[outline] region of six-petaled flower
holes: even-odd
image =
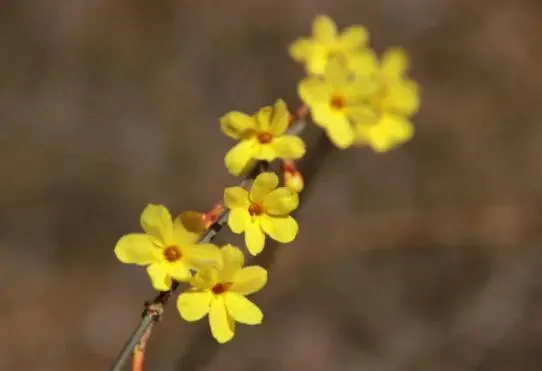
[[[240,249],[231,245],[226,245],[221,249],[222,259],[221,263],[215,267],[201,271],[191,280],[192,288],[178,296],[177,307],[182,318],[188,321],[196,321],[208,315],[211,332],[214,338],[220,343],[224,343],[232,339],[235,333],[235,322],[251,325],[256,325],[262,323],[263,315],[260,309],[245,296],[249,295],[260,290],[267,282],[267,271],[260,266],[252,266],[244,267],[244,256]]]

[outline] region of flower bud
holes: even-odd
[[[302,191],[304,187],[304,182],[302,174],[298,171],[296,170],[292,172],[288,171],[284,172],[284,180],[285,186],[298,193]]]

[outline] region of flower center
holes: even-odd
[[[331,108],[336,110],[340,110],[346,106],[346,101],[343,95],[334,95],[331,97],[330,104]]]
[[[261,132],[263,133],[259,133],[257,137],[258,141],[262,144],[266,144],[272,141],[273,138],[272,134],[265,132]]]
[[[254,216],[261,215],[264,211],[264,209],[262,205],[258,203],[252,203],[249,207],[249,209],[248,210],[250,215]]]
[[[224,293],[229,290],[229,288],[233,285],[230,283],[219,283],[215,285],[214,285],[211,290],[215,295],[219,295]]]
[[[180,249],[176,246],[168,246],[164,251],[164,256],[166,260],[170,262],[174,262],[180,259],[182,256]]]

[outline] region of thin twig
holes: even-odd
[[[173,281],[171,289],[167,291],[161,292],[150,302],[146,302],[141,321],[124,346],[112,367],[110,371],[121,371],[131,354],[138,345],[140,345],[139,351],[141,351],[140,357],[143,361],[143,353],[146,347],[142,343],[143,338],[149,338],[153,325],[160,320],[164,308],[172,294],[179,288],[179,282]],[[197,243],[208,243],[212,241],[228,221],[229,209],[224,209],[220,214],[217,219],[202,235]],[[308,112],[301,107],[297,112],[290,117],[291,124],[288,130],[288,134],[294,135],[298,135],[304,130],[305,126],[304,116]],[[266,162],[257,162],[248,172],[245,178],[239,186],[247,188],[252,181],[262,170],[262,166],[266,167]]]

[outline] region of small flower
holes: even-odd
[[[335,58],[339,58],[343,60],[349,68],[354,68],[365,63],[369,60],[374,59],[374,54],[366,48],[368,39],[368,32],[363,26],[352,26],[347,28],[339,35],[336,25],[332,19],[327,16],[320,15],[315,18],[312,27],[312,38],[303,37],[293,42],[289,49],[290,56],[296,61],[305,63],[307,71],[311,74],[318,75],[322,75],[325,73],[329,60]]]
[[[405,77],[408,66],[408,57],[404,51],[399,49],[391,49],[383,55],[376,77],[378,88],[370,100],[376,115],[374,123],[360,125],[356,127],[356,144],[367,144],[377,152],[385,152],[411,139],[414,133],[414,128],[409,118],[417,112],[420,102],[418,85]]]
[[[260,109],[253,117],[237,111],[231,112],[222,117],[220,121],[222,131],[228,136],[240,142],[225,155],[225,163],[228,170],[232,175],[239,175],[255,160],[273,161],[278,158],[283,159],[299,159],[305,154],[305,146],[303,141],[297,136],[285,134],[289,124],[289,113],[284,101],[278,99],[274,107],[268,106]]]
[[[251,325],[256,325],[262,323],[263,315],[260,309],[245,297],[260,290],[267,283],[267,271],[259,266],[252,266],[244,267],[244,257],[240,249],[231,245],[226,245],[221,249],[222,257],[222,263],[218,267],[200,271],[191,281],[193,288],[179,295],[177,302],[177,308],[182,318],[190,322],[200,320],[208,314],[211,332],[214,338],[220,343],[225,343],[232,339],[235,333],[235,322]]]
[[[203,230],[200,213],[191,212],[185,213],[173,220],[167,208],[161,205],[149,204],[144,210],[141,216],[140,222],[145,233],[136,233],[128,234],[120,238],[114,249],[117,258],[124,263],[146,266],[153,286],[156,290],[163,291],[170,289],[173,279],[179,281],[188,281],[191,276],[190,269],[195,270],[215,265],[220,257],[220,250],[213,244],[195,244]]]
[[[286,187],[277,188],[279,181],[278,177],[275,173],[267,172],[257,176],[252,185],[250,192],[241,187],[230,187],[225,189],[224,196],[224,203],[230,210],[228,225],[234,233],[245,233],[245,241],[248,251],[253,255],[259,254],[263,249],[265,242],[265,233],[273,239],[281,243],[287,243],[293,241],[298,232],[298,225],[295,219],[288,215],[299,206],[299,198],[297,193]]]
[[[313,120],[318,126],[324,128],[329,138],[336,147],[343,149],[352,145],[356,138],[356,125],[374,122],[374,113],[368,100],[374,93],[377,86],[373,78],[354,75],[338,60],[333,60],[328,63],[325,76],[321,78],[317,77],[308,77],[299,83],[298,92],[302,100],[309,106]]]

